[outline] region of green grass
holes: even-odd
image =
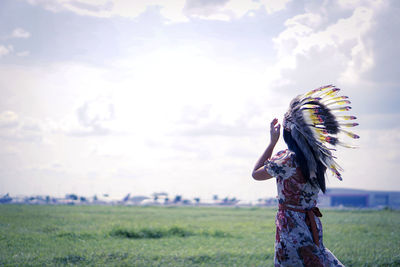
[[[273,266],[275,227],[274,223],[275,209],[260,208],[196,207],[134,207],[112,206],[44,206],[0,205],[0,266],[60,266],[67,265],[112,266]],[[400,266],[400,212],[387,210],[383,211],[348,211],[322,210],[323,214],[322,220],[324,227],[324,244],[347,266]]]

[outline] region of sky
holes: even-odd
[[[0,8],[0,194],[63,196],[68,193],[90,196],[104,194],[118,199],[126,195],[150,195],[154,192],[166,192],[172,197],[179,194],[186,198],[211,199],[213,195],[248,200],[276,196],[275,180],[256,181],[251,178],[252,169],[269,142],[269,123],[275,117],[281,121],[292,97],[327,84],[335,84],[352,102],[352,115],[357,116],[360,124],[354,131],[362,138],[343,141],[357,145],[359,149],[338,149],[338,163],[345,169],[342,182],[327,173],[327,188],[354,188],[372,190],[400,190],[398,168],[400,160],[400,62],[400,31],[400,1],[350,0],[332,1],[270,0],[1,0]],[[286,147],[281,137],[275,152]]]

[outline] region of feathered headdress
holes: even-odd
[[[332,171],[339,180],[342,180],[340,172],[344,170],[335,162],[332,152],[336,150],[327,146],[333,146],[340,145],[345,147],[354,148],[354,146],[348,145],[339,141],[337,135],[341,132],[357,140],[359,136],[342,128],[347,127],[354,127],[359,123],[347,122],[349,120],[355,120],[356,116],[349,116],[341,115],[340,112],[350,110],[349,101],[347,96],[336,96],[340,89],[332,85],[328,85],[313,90],[303,95],[299,95],[291,101],[289,109],[285,114],[284,118],[283,127],[290,132],[292,136],[307,159],[307,164],[310,171],[317,173],[317,163],[315,159],[320,160],[322,164]]]

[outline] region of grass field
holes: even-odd
[[[113,206],[46,206],[0,205],[0,266],[50,266],[73,265],[112,266],[273,266],[275,229],[274,222],[275,210],[263,208],[175,207],[135,207]],[[347,211],[323,210],[324,244],[347,266],[400,266],[400,212],[387,210],[383,211]]]

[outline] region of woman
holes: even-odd
[[[316,206],[318,194],[320,190],[325,194],[325,172],[328,167],[338,179],[342,180],[339,171],[341,169],[333,159],[332,148],[328,148],[326,144],[335,145],[339,144],[349,147],[338,140],[337,135],[342,132],[353,138],[360,137],[348,131],[343,130],[343,127],[349,127],[359,125],[355,123],[347,123],[343,121],[357,119],[353,116],[338,116],[333,114],[342,111],[347,111],[352,108],[343,105],[350,103],[345,96],[335,97],[339,89],[330,85],[313,90],[305,95],[299,96],[292,100],[290,107],[284,118],[283,125],[283,136],[288,148],[279,152],[271,158],[273,150],[280,136],[280,125],[276,118],[271,122],[270,131],[271,140],[269,145],[254,167],[252,177],[257,180],[265,180],[276,176],[279,204],[279,208],[276,218],[275,266],[344,266],[323,244],[322,227],[320,219],[322,215]]]

